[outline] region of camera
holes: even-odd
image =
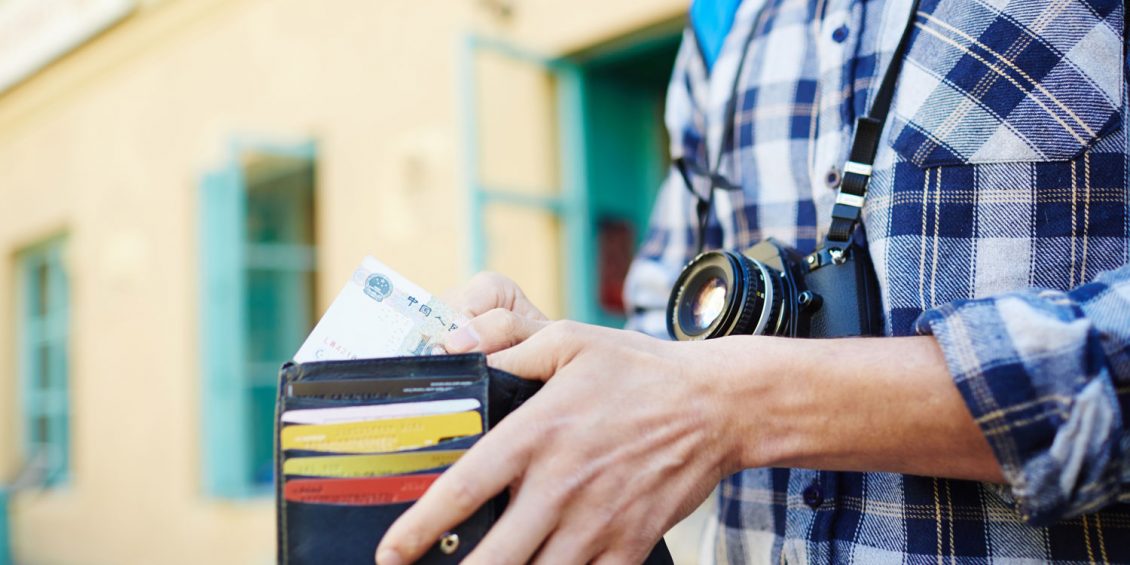
[[[689,341],[741,334],[820,338],[877,335],[882,333],[882,316],[878,285],[866,247],[853,239],[846,242],[828,242],[812,253],[805,255],[769,237],[744,251],[710,251],[699,254],[684,267],[675,284],[667,308],[668,331],[676,340]]]

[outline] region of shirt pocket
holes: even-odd
[[[1121,126],[1120,112],[1123,98],[1123,24],[1121,0],[1056,0],[1008,3],[985,0],[922,0],[894,99],[891,115],[890,145],[905,159],[921,167],[962,164],[1069,160]]]

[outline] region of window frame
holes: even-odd
[[[201,464],[203,489],[208,496],[229,499],[264,497],[274,494],[274,485],[256,482],[252,476],[253,454],[250,394],[254,384],[247,376],[248,325],[245,294],[249,259],[253,259],[254,249],[246,239],[248,184],[244,163],[246,155],[254,155],[305,160],[317,171],[317,148],[314,141],[283,143],[238,137],[230,143],[226,158],[221,166],[202,175],[200,183],[199,209],[200,337],[202,383],[201,400]]]
[[[598,223],[620,206],[609,206],[608,199],[592,193],[595,188],[608,188],[603,176],[608,172],[593,154],[596,133],[591,123],[591,114],[600,94],[594,86],[594,71],[602,64],[652,50],[658,45],[681,41],[684,22],[679,19],[636,32],[585,53],[562,57],[546,57],[520,48],[506,42],[471,34],[466,37],[462,46],[461,79],[465,185],[469,194],[469,272],[481,272],[487,265],[486,209],[497,204],[546,213],[557,219],[563,231],[559,250],[564,266],[560,282],[566,317],[584,322],[622,328],[626,317],[606,311],[599,302]],[[542,68],[554,80],[560,173],[557,189],[544,196],[503,187],[488,186],[480,180],[480,125],[478,101],[479,83],[476,68],[478,55],[484,52],[500,54],[512,60]],[[641,181],[649,186],[646,196],[630,195],[638,209],[629,214],[617,214],[633,223],[636,247],[642,243],[655,194],[666,174],[659,165],[661,155],[641,144],[629,159],[646,169]],[[634,122],[625,129],[635,136],[646,138],[662,135],[662,124],[643,124],[641,132]]]
[[[17,352],[21,408],[20,415],[22,432],[19,445],[26,460],[39,457],[40,445],[36,433],[37,421],[42,417],[47,419],[48,439],[44,444],[56,454],[47,453],[45,461],[32,463],[42,466],[41,484],[48,488],[66,488],[71,478],[70,357],[70,282],[66,261],[67,236],[59,233],[17,251]],[[41,268],[48,268],[47,298],[48,310],[42,319],[35,311],[43,298],[37,279]],[[49,349],[47,366],[56,374],[46,375],[46,387],[41,386],[44,380],[38,351],[45,346]]]

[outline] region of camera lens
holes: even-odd
[[[698,340],[734,334],[777,333],[781,328],[781,304],[783,296],[780,287],[780,273],[758,261],[737,253],[724,251],[702,253],[686,266],[677,280],[668,305],[668,325],[670,333],[678,340]]]
[[[704,330],[720,316],[724,308],[727,288],[725,282],[722,278],[715,276],[704,281],[701,289],[697,292],[691,304],[691,311],[693,315],[694,329],[699,330]]]
[[[690,335],[698,336],[706,332],[726,314],[727,294],[732,285],[728,281],[733,280],[725,270],[711,264],[703,267],[697,275],[688,279],[679,298],[679,304],[675,313],[678,319],[676,325],[682,328]]]

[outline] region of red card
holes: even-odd
[[[417,500],[440,475],[436,474],[406,475],[386,477],[322,479],[296,479],[286,481],[284,488],[284,498],[289,501],[313,503],[356,505],[375,505],[392,504]]]

